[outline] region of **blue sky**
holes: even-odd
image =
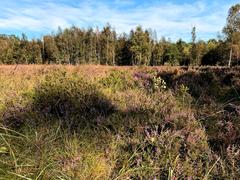
[[[110,23],[116,30],[118,33],[127,32],[127,33],[138,25],[142,25],[145,28],[151,28],[157,31],[158,37],[164,36],[173,40],[181,38],[187,41],[189,41],[191,37],[190,33],[193,26],[197,26],[197,33],[198,39],[206,40],[212,38],[216,38],[225,24],[229,7],[239,2],[236,0],[201,0],[197,1],[183,0],[110,0],[24,0],[1,0],[0,5],[0,34],[11,34],[20,35],[24,33],[31,38],[40,38],[42,35],[50,33],[57,30],[58,26],[65,28],[74,25],[85,28],[92,27],[98,27],[101,29],[106,23]]]

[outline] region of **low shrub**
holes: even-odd
[[[67,73],[63,70],[57,70],[59,71],[54,71],[46,75],[36,86],[33,90],[32,96],[28,98],[28,103],[21,102],[22,98],[17,97],[17,102],[7,103],[6,107],[3,113],[3,120],[6,125],[12,125],[16,124],[18,127],[26,121],[32,118],[25,118],[31,114],[37,114],[37,116],[41,116],[41,118],[34,118],[35,123],[38,123],[39,119],[44,120],[57,119],[62,121],[66,126],[66,124],[72,127],[80,125],[84,122],[85,123],[92,123],[101,117],[107,116],[114,111],[114,107],[108,99],[99,91],[95,85],[87,81],[81,77],[75,76]]]
[[[113,105],[110,102],[102,93],[98,91],[96,86],[93,84],[80,77],[69,75],[64,71],[62,73],[61,71],[46,75],[45,77],[35,89],[35,95],[34,99],[33,104],[34,109],[42,113],[47,116],[50,115],[67,120],[72,118],[79,119],[86,119],[90,121],[95,119],[100,116],[106,116],[110,114],[114,109]]]
[[[131,76],[128,72],[124,71],[120,71],[114,70],[107,76],[99,80],[99,84],[105,88],[110,88],[113,92],[118,91],[122,91],[133,88],[135,84]]]
[[[167,89],[167,86],[165,81],[159,76],[157,71],[151,71],[149,72],[137,72],[134,74],[134,78],[136,81],[139,87],[144,89],[151,93],[158,91],[163,91]]]
[[[133,75],[124,69],[111,71],[109,75],[96,77],[97,83],[95,84],[79,76],[79,70],[68,71],[64,68],[55,67],[37,72],[34,76],[24,76],[14,81],[2,79],[4,83],[1,88],[4,92],[0,100],[0,176],[4,179],[14,179],[18,178],[33,179],[119,179],[239,179],[240,175],[240,130],[239,120],[240,110],[239,95],[240,84],[238,71],[207,68],[203,70],[198,68],[183,72],[155,69],[145,67],[138,68]],[[14,80],[19,75],[11,75]],[[13,86],[7,86],[11,81]],[[20,79],[25,81],[22,85]]]
[[[39,119],[37,118],[36,118],[36,114],[32,109],[32,102],[33,92],[31,91],[28,91],[21,93],[21,95],[9,97],[10,98],[6,98],[6,100],[3,105],[3,107],[0,111],[0,124],[1,122],[4,126],[16,129],[18,129],[23,126],[26,122],[30,122],[32,123],[34,122],[30,120],[33,119]]]
[[[206,133],[201,127],[200,123],[196,121],[191,111],[178,107],[176,100],[170,92],[158,92],[151,94],[145,93],[128,96],[127,98],[129,102],[125,110],[129,109],[130,113],[122,117],[124,124],[120,132],[119,130],[115,141],[117,145],[116,152],[117,162],[112,176],[115,178],[126,179],[139,179],[143,178],[150,179],[185,178],[203,178],[205,174],[209,171],[210,167],[213,163],[211,159],[211,151],[208,145]],[[141,116],[137,116],[136,113],[141,113]]]

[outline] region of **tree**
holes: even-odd
[[[140,26],[138,26],[135,31],[132,30],[130,34],[130,51],[132,55],[132,64],[135,65],[148,65],[150,64],[151,54],[151,42],[150,35],[148,31],[143,31],[142,27]]]
[[[196,38],[196,27],[194,26],[191,33],[192,34],[192,38],[191,51],[191,64],[196,65],[197,61],[196,63],[197,59],[197,53]]]
[[[7,57],[9,53],[8,54],[9,50],[11,54],[13,53],[12,50],[10,39],[6,36],[5,35],[1,35],[0,38],[0,63],[3,64],[7,64],[7,63],[9,59],[8,58],[10,57]],[[11,60],[10,63],[12,63]]]
[[[43,43],[44,49],[43,47],[44,59],[44,63],[49,63],[47,64],[53,63],[58,64],[59,62],[59,52],[54,39],[52,36],[44,36],[43,39]]]
[[[64,64],[69,63],[69,54],[67,48],[67,40],[65,30],[64,33],[60,27],[59,26],[58,31],[55,37],[54,38],[56,45],[59,51],[59,57],[58,55],[59,61],[59,63]]]
[[[227,20],[227,23],[223,30],[224,34],[226,35],[227,41],[229,44],[230,48],[230,52],[228,66],[230,67],[232,62],[233,52],[234,54],[234,49],[236,49],[236,47],[239,47],[239,41],[238,41],[240,30],[240,4],[237,4],[233,6],[229,9]],[[238,49],[240,48],[237,48],[237,55],[238,53]]]
[[[223,41],[215,41],[211,40],[207,43],[212,47],[210,48],[209,46],[207,53],[204,54],[201,60],[201,65],[226,65],[228,57],[229,47],[227,42]]]
[[[163,56],[165,51],[165,47],[163,43],[161,42],[159,42],[155,44],[152,51],[151,62],[150,64],[154,66],[163,65],[164,61],[163,63]]]
[[[127,33],[126,35],[125,33],[121,35],[118,39],[116,43],[116,61],[117,65],[132,65],[131,56],[130,47],[129,49],[130,45],[130,41],[128,39]]]
[[[111,27],[108,23],[106,26],[107,27],[104,27],[100,35],[100,43],[101,47],[100,51],[101,57],[100,62],[101,60],[101,64],[111,65],[115,65],[115,55],[116,43],[115,45],[116,37],[116,33]]]
[[[207,44],[203,41],[201,40],[197,42],[196,47],[196,64],[199,65],[201,64],[201,61],[202,57],[206,54],[207,50]]]
[[[164,58],[164,63],[167,63],[173,66],[174,65],[178,65],[179,59],[180,54],[179,53],[178,49],[176,45],[172,43],[171,42],[168,46],[168,47],[165,52],[164,55],[163,60]]]
[[[178,60],[180,65],[187,65],[187,62],[185,62],[185,58],[184,47],[186,43],[181,40],[183,39],[179,39],[176,43],[176,46],[178,50],[179,54],[179,59]]]
[[[27,58],[27,63],[30,64],[41,64],[42,62],[41,45],[42,47],[41,41],[37,40],[37,41],[35,40],[30,41],[27,45],[27,55],[28,53]]]
[[[21,37],[19,46],[18,51],[18,61],[16,61],[20,64],[28,64],[30,60],[31,57],[29,56],[33,55],[31,53],[33,52],[29,49],[31,48],[33,48],[29,46],[30,42],[28,40],[27,36],[24,34],[22,34],[22,37]]]
[[[5,63],[8,64],[16,64],[20,63],[19,60],[20,55],[21,57],[20,46],[20,39],[17,37],[13,35],[11,35],[8,40],[9,44],[9,49],[8,47],[5,59]]]

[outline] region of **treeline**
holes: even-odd
[[[158,41],[156,32],[149,30],[145,30],[140,26],[137,27],[128,34],[123,34],[117,35],[116,31],[108,24],[102,30],[90,28],[86,30],[74,26],[63,30],[61,28],[54,34],[44,36],[41,40],[28,40],[25,34],[21,37],[0,35],[0,63],[5,64],[92,64],[115,65],[175,65],[222,65],[239,64],[240,58],[239,50],[240,45],[239,14],[239,4],[232,7],[229,11],[228,22],[224,30],[225,38],[213,39],[206,41],[196,41],[196,28],[192,28],[192,38],[191,42],[185,42],[180,39],[175,43],[170,40],[163,37]]]
[[[202,41],[187,43],[181,40],[181,39],[174,43],[162,37],[159,41],[154,37],[154,32],[147,30],[143,30],[140,26],[131,31],[129,35],[125,34],[118,36],[114,30],[108,25],[102,31],[90,29],[85,30],[75,27],[63,30],[59,29],[57,33],[52,35],[44,36],[42,40],[28,40],[24,34],[21,38],[14,36],[0,36],[0,62],[6,64],[73,64],[86,64],[84,63],[111,65],[162,65],[166,64],[175,65],[186,65],[191,64],[195,65],[206,64],[219,64],[223,65],[227,63],[228,58],[225,56],[229,51],[227,44],[222,41],[210,40],[207,42]]]

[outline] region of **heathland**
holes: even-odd
[[[1,65],[0,70],[0,179],[232,179],[240,179],[240,122],[240,105],[239,101],[240,87],[240,75],[238,67],[231,68],[225,67],[152,67],[140,66],[122,67],[91,65],[72,66],[54,65]]]

